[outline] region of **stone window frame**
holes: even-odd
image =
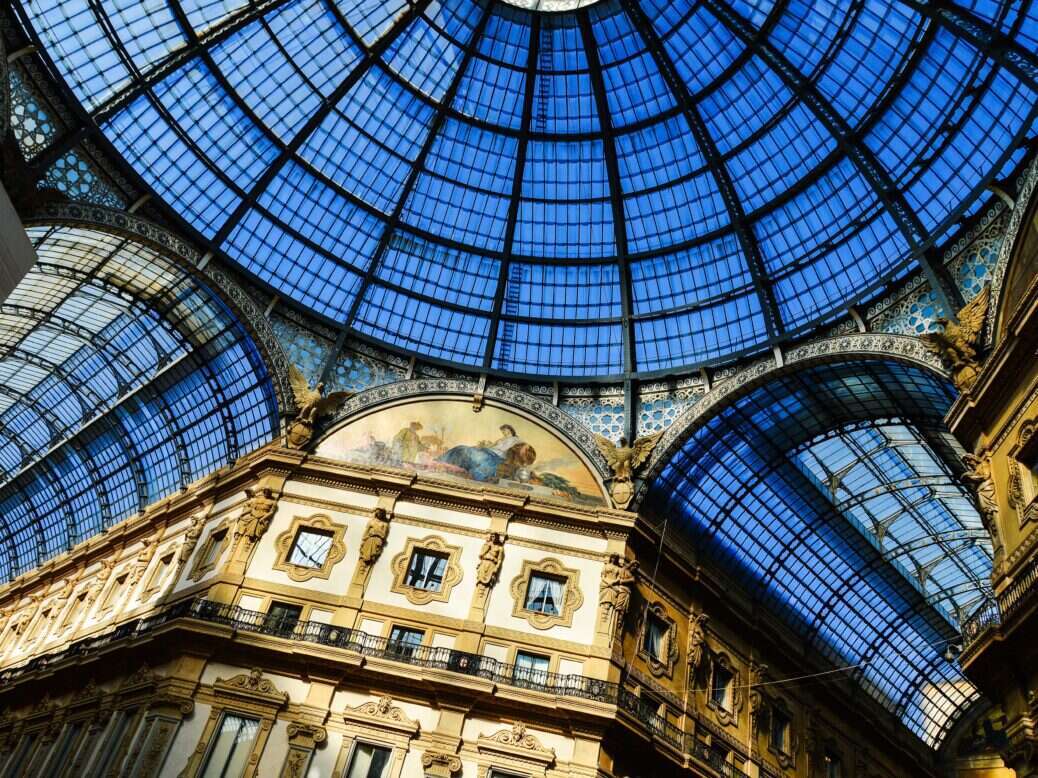
[[[391,567],[394,576],[390,589],[394,593],[403,595],[411,604],[420,606],[435,602],[448,602],[453,588],[463,579],[463,572],[460,563],[461,547],[449,545],[442,536],[432,535],[422,538],[409,537],[402,551],[392,558]],[[415,551],[420,549],[430,551],[448,557],[442,584],[438,591],[416,588],[405,583],[411,558]]]
[[[677,631],[677,623],[668,613],[664,604],[659,600],[648,605],[644,610],[637,636],[637,652],[653,675],[659,677],[671,677],[678,660]],[[666,630],[665,634],[664,657],[660,659],[652,656],[646,649],[644,643],[644,638],[650,622],[650,616],[664,623]]]
[[[187,577],[188,581],[197,581],[217,568],[227,548],[230,544],[232,530],[230,518],[225,518],[207,532],[204,540],[199,544],[191,570]],[[204,561],[208,556],[212,556],[212,562],[205,563]],[[214,552],[210,552],[214,544],[219,544]],[[216,537],[222,533],[218,541]]]
[[[761,733],[766,737],[768,751],[774,756],[779,766],[783,769],[790,769],[794,767],[796,762],[796,756],[799,746],[799,740],[796,733],[796,718],[794,709],[787,700],[781,697],[774,697],[769,702],[769,719],[767,723],[766,732]],[[775,745],[772,738],[773,726],[773,719],[776,713],[780,713],[786,720],[787,724],[786,741],[785,745],[788,750],[783,750]]]
[[[510,778],[514,775],[518,778],[546,778],[548,773],[556,764],[556,754],[554,749],[545,746],[537,736],[529,732],[523,723],[516,721],[512,725],[493,733],[480,734],[476,740],[477,761],[477,778],[489,778],[495,770]]]
[[[141,602],[156,594],[175,567],[177,549],[175,545],[169,544],[163,548],[156,551],[155,560],[151,565],[151,569],[146,572],[144,585],[138,597]]]
[[[200,775],[206,759],[214,743],[218,728],[226,713],[259,720],[259,728],[251,749],[242,778],[255,778],[262,760],[262,755],[274,724],[279,714],[288,704],[288,694],[278,690],[259,668],[226,679],[217,677],[212,686],[213,700],[210,709],[210,713],[201,733],[196,747],[180,775],[190,778]]]
[[[1022,423],[1018,432],[1016,442],[1008,453],[1008,464],[1010,473],[1009,502],[1018,514],[1019,524],[1021,528],[1031,521],[1038,521],[1038,475],[1026,464],[1025,460],[1038,461],[1038,437],[1035,433],[1038,429],[1038,419],[1028,419]]]
[[[709,680],[706,690],[706,699],[707,707],[712,710],[719,723],[726,726],[736,726],[742,706],[742,696],[739,689],[740,683],[740,673],[735,664],[725,652],[718,652],[711,656]],[[731,674],[731,693],[729,699],[730,705],[726,707],[717,703],[713,698],[714,680],[717,667],[721,667]]]
[[[355,707],[348,707],[340,714],[346,727],[332,775],[345,775],[358,742],[390,749],[391,757],[388,778],[403,778],[403,769],[407,754],[420,731],[419,723],[411,719],[386,695],[377,700],[365,703]]]
[[[99,595],[97,608],[94,618],[98,619],[111,614],[117,610],[118,593],[129,590],[133,564],[125,564],[120,567],[115,568],[110,575],[105,587]]]
[[[575,612],[584,604],[584,597],[580,587],[579,569],[565,567],[558,558],[548,557],[537,561],[528,559],[523,561],[520,573],[510,584],[510,590],[513,600],[512,617],[520,619],[524,619],[535,629],[546,630],[556,626],[571,627]],[[533,572],[565,579],[562,608],[558,616],[529,610],[525,607],[527,591]]]
[[[346,557],[346,547],[344,539],[347,526],[333,521],[328,514],[315,514],[311,516],[294,516],[289,527],[275,538],[276,559],[272,569],[283,572],[294,582],[305,582],[315,578],[326,580],[330,578],[333,568]],[[325,533],[330,533],[332,537],[331,545],[321,567],[309,567],[293,564],[290,559],[299,531],[310,529]]]

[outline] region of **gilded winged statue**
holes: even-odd
[[[331,412],[344,400],[352,396],[353,392],[334,392],[324,395],[324,382],[318,382],[315,388],[311,388],[306,378],[296,366],[289,364],[289,379],[298,411],[296,417],[289,426],[288,435],[289,446],[300,448],[308,442],[313,432],[313,426],[318,418]]]
[[[595,436],[596,445],[613,472],[613,478],[610,493],[616,507],[624,510],[633,497],[632,479],[638,468],[646,462],[664,432],[660,431],[654,434],[637,438],[632,445],[628,445],[627,438],[621,437],[618,445],[614,445],[610,440],[600,435]]]
[[[942,331],[924,334],[919,337],[931,352],[938,355],[951,372],[954,385],[962,392],[972,387],[979,373],[979,363],[976,346],[983,328],[989,304],[990,287],[986,285],[983,290],[959,311],[957,323],[942,317],[937,320],[942,327]]]

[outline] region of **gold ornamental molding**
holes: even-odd
[[[364,725],[381,730],[390,730],[410,738],[417,736],[420,730],[419,722],[410,719],[400,707],[394,705],[391,697],[384,695],[376,700],[364,703],[355,707],[347,707],[341,715],[346,722]]]
[[[547,558],[540,561],[524,560],[520,574],[511,582],[510,591],[514,602],[513,617],[527,620],[535,629],[546,630],[557,625],[571,627],[574,614],[583,604],[584,600],[580,587],[578,570],[565,567],[561,561],[555,558]],[[551,614],[527,609],[525,605],[530,579],[534,573],[540,573],[563,581],[563,600],[558,614]]]
[[[449,545],[441,536],[429,536],[421,539],[410,537],[406,542],[404,549],[392,559],[391,566],[394,576],[391,591],[402,595],[412,604],[420,606],[435,602],[447,602],[454,587],[462,580],[463,574],[460,563],[461,547]],[[416,550],[427,550],[446,558],[446,565],[439,590],[423,589],[408,585],[406,581],[410,560]]]
[[[329,516],[320,514],[309,517],[295,516],[288,529],[278,535],[275,541],[275,548],[278,555],[272,569],[284,572],[293,582],[305,582],[314,578],[328,579],[334,566],[345,558],[346,550],[344,539],[346,525],[333,522]],[[331,545],[321,565],[317,567],[300,566],[292,563],[289,558],[300,530],[311,529],[331,536]]]
[[[557,760],[554,749],[545,747],[537,737],[528,731],[527,727],[523,722],[517,721],[509,728],[503,729],[489,735],[480,735],[477,740],[476,747],[481,756],[496,758],[504,757],[514,765],[518,763],[528,768],[535,767],[541,776]]]

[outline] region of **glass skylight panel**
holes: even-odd
[[[509,315],[534,319],[547,318],[567,321],[612,318],[619,318],[621,314],[619,295],[619,269],[616,264],[598,265],[562,265],[514,263],[506,283],[505,298],[509,300]]]
[[[803,103],[797,102],[772,125],[747,144],[733,153],[724,161],[745,210],[751,212],[767,205],[806,179],[838,147],[835,139],[830,136]]]
[[[746,141],[759,131],[786,107],[792,104],[794,97],[777,74],[767,68],[759,58],[751,57],[744,66],[737,70],[714,91],[704,97],[700,105],[701,113],[719,152],[723,154]]]
[[[910,247],[875,191],[883,182],[863,178],[847,158],[847,142],[867,144],[925,230],[940,240],[957,218],[978,212],[989,178],[1009,175],[1023,153],[1019,142],[1033,122],[1038,96],[947,27],[899,3],[724,0],[723,7],[768,38],[747,44],[703,4],[654,0],[577,2],[545,14],[536,3],[487,3],[480,0],[290,0],[259,6],[236,0],[183,0],[188,31],[171,0],[68,5],[51,0],[25,0],[23,10],[53,64],[88,111],[106,110],[102,131],[150,190],[198,233],[284,296],[338,322],[357,310],[352,298],[369,268],[378,271],[388,220],[441,249],[489,258],[620,267],[733,239],[732,220],[741,211],[765,265],[764,292],[747,288],[744,273],[720,253],[716,269],[701,252],[693,267],[651,270],[631,298],[633,336],[634,370],[679,370],[764,349],[773,337],[805,332],[913,270]],[[984,0],[963,0],[963,6],[1026,50],[1035,49],[1035,12]],[[475,322],[433,311],[423,333],[470,339]],[[552,364],[548,376],[579,378],[597,361],[615,362],[593,325],[595,354],[572,369]],[[763,328],[762,294],[779,302],[778,331]],[[475,290],[462,310],[509,310]],[[769,45],[795,71],[780,76],[759,51]],[[807,84],[822,105],[803,104],[786,83]],[[502,353],[501,364],[547,365],[535,346],[527,362]],[[442,344],[408,341],[417,353],[443,352]],[[457,347],[466,364],[483,361],[468,344]],[[607,143],[616,151],[616,181],[605,165]],[[398,289],[396,270],[383,278],[387,290]],[[854,132],[851,139],[835,138],[831,125]],[[713,279],[735,272],[727,292]],[[414,276],[439,277],[435,262]],[[619,299],[620,274],[615,287],[600,299]],[[512,313],[506,340],[524,315]],[[737,202],[724,203],[730,180]],[[612,223],[619,205],[624,224]]]
[[[728,235],[719,239],[670,254],[632,261],[630,271],[635,314],[648,314],[680,307],[699,305],[731,293],[735,290],[748,290],[752,282],[738,243],[734,236]]]
[[[91,110],[130,85],[132,79],[130,71],[108,38],[93,11],[93,6],[88,3],[53,3],[46,0],[28,0],[25,6],[41,39],[52,55],[68,85],[87,108]]]
[[[406,13],[411,5],[409,0],[330,0],[369,48],[390,29],[395,21]]]
[[[806,76],[811,76],[831,50],[838,39],[838,33],[847,26],[855,5],[851,0],[789,0],[769,36],[770,41],[789,62]]]
[[[546,375],[561,375],[570,370],[575,375],[616,375],[623,371],[621,325],[592,325],[586,326],[537,324],[519,321],[504,321],[500,323],[493,364],[496,368],[510,372],[536,373]]]
[[[105,14],[119,40],[125,48],[136,68],[144,72],[174,51],[186,45],[187,40],[169,5],[169,0],[106,0],[103,6]]]
[[[416,88],[438,102],[443,98],[463,61],[463,50],[424,19],[415,19],[405,32],[397,38],[387,52],[384,58],[389,67]]]
[[[453,105],[453,109],[478,121],[513,130],[521,128],[526,79],[525,70],[500,65],[475,55],[470,60],[458,86]]]
[[[363,53],[348,31],[340,23],[325,0],[309,0],[305,2],[293,2],[278,8],[266,16],[266,22],[291,61],[300,68],[304,76],[325,98],[339,85],[342,73],[351,71]]]
[[[667,52],[689,92],[695,95],[714,83],[739,56],[745,48],[718,19],[709,13],[703,6],[699,6],[663,40]]]
[[[258,20],[238,31],[212,48],[211,57],[236,93],[268,128],[285,142],[290,142],[303,123],[316,111],[321,102],[321,96],[305,78],[296,65],[287,59],[262,23]]]
[[[489,319],[440,306],[425,300],[419,300],[403,293],[375,284],[370,286],[357,314],[356,328],[361,332],[410,350],[420,351],[430,356],[471,365],[479,365],[486,350],[486,342],[489,331]]]
[[[229,17],[238,13],[250,5],[250,0],[177,0],[195,31],[197,35],[202,35],[210,29]]]
[[[817,88],[843,115],[851,128],[855,129],[889,86],[900,68],[905,67],[912,49],[925,24],[921,18],[904,3],[867,3],[862,6],[857,17],[832,55],[830,63],[818,77]]]
[[[498,260],[435,244],[418,236],[397,230],[393,236],[378,268],[378,277],[386,282],[427,297],[490,313],[493,309],[500,268]]]

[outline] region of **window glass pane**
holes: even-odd
[[[291,633],[300,619],[302,610],[301,605],[279,602],[271,602],[265,621],[267,628],[273,631],[283,633]]]
[[[356,743],[347,774],[347,778],[387,778],[389,774],[389,766],[391,753],[390,749],[365,743]]]
[[[562,605],[565,580],[539,573],[533,573],[530,578],[526,594],[525,609],[551,615],[560,615]]]
[[[513,673],[513,679],[522,682],[530,682],[542,684],[546,682],[549,665],[549,657],[522,651],[518,651],[516,657]]]
[[[320,530],[305,528],[301,528],[297,534],[289,558],[289,563],[298,566],[312,568],[321,568],[325,561],[330,550],[332,541],[332,533]]]
[[[651,658],[658,660],[662,658],[663,650],[663,644],[667,629],[667,625],[659,618],[649,613],[644,636],[644,648]]]
[[[424,635],[424,631],[400,626],[394,626],[391,631],[389,639],[389,647],[391,651],[399,655],[410,656],[414,654],[416,647],[420,646]]]
[[[447,563],[447,556],[442,554],[425,549],[415,549],[412,554],[405,582],[407,586],[430,591],[439,591],[442,585]]]
[[[732,673],[723,667],[715,666],[713,674],[713,681],[711,689],[711,698],[714,703],[724,708],[728,708],[729,690],[732,680]]]
[[[784,714],[778,711],[773,711],[772,716],[771,745],[780,751],[787,752],[787,747],[788,734],[790,723],[788,717]]]
[[[238,778],[244,773],[259,727],[259,720],[228,713],[225,713],[221,721],[201,775],[204,778]]]

